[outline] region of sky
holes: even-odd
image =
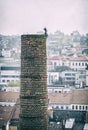
[[[50,34],[50,32],[52,33],[58,30],[65,33],[65,34],[69,34],[73,31],[77,30],[78,31],[82,34],[84,34],[88,33],[88,0],[0,0],[0,34],[8,34],[6,35],[13,34],[18,34],[31,33],[35,33],[41,31],[43,31],[43,29],[45,26]]]

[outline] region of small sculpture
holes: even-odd
[[[47,30],[48,29],[44,28],[45,33],[45,37],[47,37],[48,36],[47,31]]]

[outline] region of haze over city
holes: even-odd
[[[14,34],[32,33],[36,33],[38,31],[42,31],[45,26],[48,30],[48,32],[54,32],[57,30],[59,30],[67,34],[68,34],[75,30],[79,31],[82,34],[88,33],[88,25],[87,27],[88,19],[88,0],[47,0],[18,0],[0,0],[0,34],[7,34],[5,35]]]

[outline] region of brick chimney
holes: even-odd
[[[21,38],[21,81],[20,98],[20,117],[19,126],[19,130],[47,130],[48,128],[48,117],[47,112],[48,102],[47,85],[47,81],[46,56],[46,37],[43,35],[22,35]]]

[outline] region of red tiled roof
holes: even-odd
[[[52,65],[52,62],[51,61],[47,61],[47,65]]]
[[[6,124],[9,119],[10,119],[12,110],[13,110],[14,106],[9,106],[11,105],[8,106],[4,105],[6,106],[1,106],[0,104],[0,127],[1,127],[5,124]],[[6,92],[0,91],[0,102],[16,102],[19,97],[19,93],[17,92]],[[20,113],[19,112],[18,109],[16,112]],[[19,116],[19,114],[14,115],[17,116]]]
[[[8,92],[0,91],[0,102],[16,102],[18,97],[19,97],[19,92]]]
[[[13,108],[12,106],[0,106],[0,127],[7,123],[7,122],[9,119],[11,112]]]
[[[55,104],[53,103],[58,104],[83,104],[88,105],[88,90],[82,90],[84,89],[80,90],[82,89],[76,90],[78,89],[74,90],[73,90],[68,93],[58,93],[52,94],[54,93],[49,93],[48,96],[50,100],[50,102],[49,103]]]
[[[51,60],[61,60],[61,56],[54,56],[49,59]]]
[[[48,96],[50,105],[51,104],[70,104],[71,94],[72,93],[67,94],[59,93],[54,93],[56,94],[49,93]]]
[[[73,90],[72,92],[72,96],[71,100],[73,104],[83,104],[88,105],[88,90],[83,90],[79,89],[81,90]]]
[[[70,61],[88,61],[88,56],[81,56],[79,57],[70,57]]]

